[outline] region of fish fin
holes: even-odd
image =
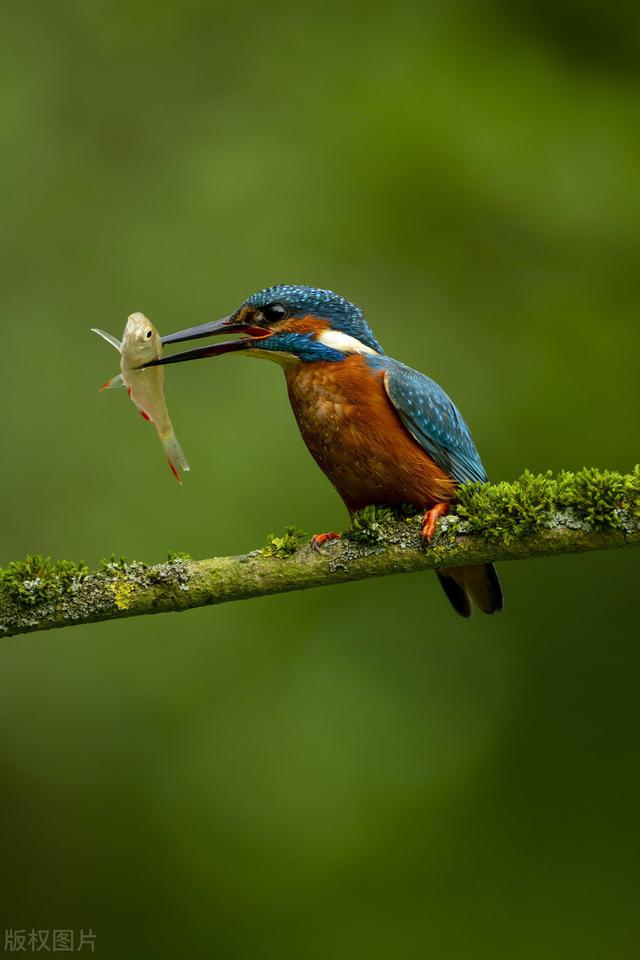
[[[107,381],[99,387],[99,392],[109,389],[111,389],[125,386],[122,374],[118,374]]]
[[[180,477],[179,470],[185,471],[189,471],[190,467],[185,455],[174,433],[173,434],[167,439],[162,441],[163,448],[171,470],[178,483],[182,482]]]
[[[152,422],[151,418],[146,412],[146,411],[139,407],[138,409],[140,413],[144,420],[148,422]]]
[[[172,473],[179,485],[182,485],[182,481],[179,473],[177,468],[172,460],[168,459],[168,463]]]
[[[121,341],[118,340],[110,334],[98,328],[91,328],[92,332],[93,332],[100,336],[104,339],[120,352],[122,347]]]

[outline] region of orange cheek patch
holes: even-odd
[[[273,329],[278,332],[311,333],[318,333],[330,329],[330,325],[328,321],[310,315],[300,318],[291,318],[276,326]]]

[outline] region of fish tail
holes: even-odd
[[[168,438],[162,440],[163,448],[171,470],[178,483],[182,482],[180,476],[179,469],[186,472],[190,470],[190,466],[176,436],[172,433]]]

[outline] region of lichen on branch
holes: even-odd
[[[440,521],[432,544],[425,548],[420,536],[421,516],[408,507],[370,506],[356,514],[342,539],[326,545],[320,554],[310,548],[299,531],[289,526],[281,536],[270,535],[264,548],[245,555],[195,561],[186,554],[171,552],[166,562],[154,565],[113,556],[101,562],[99,571],[90,572],[85,564],[31,555],[0,569],[0,636],[160,612],[172,612],[229,601],[403,572],[640,545],[640,466],[628,474],[590,468],[572,473],[534,475],[526,471],[518,480],[462,486],[452,512]]]

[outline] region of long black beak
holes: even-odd
[[[245,349],[258,339],[264,338],[270,335],[272,331],[257,327],[251,327],[246,324],[235,320],[235,315],[230,315],[219,320],[188,328],[166,336],[161,339],[163,345],[193,340],[218,335],[224,333],[241,333],[245,335],[237,340],[224,341],[205,347],[201,347],[158,359],[144,365],[144,368],[205,358]]]

